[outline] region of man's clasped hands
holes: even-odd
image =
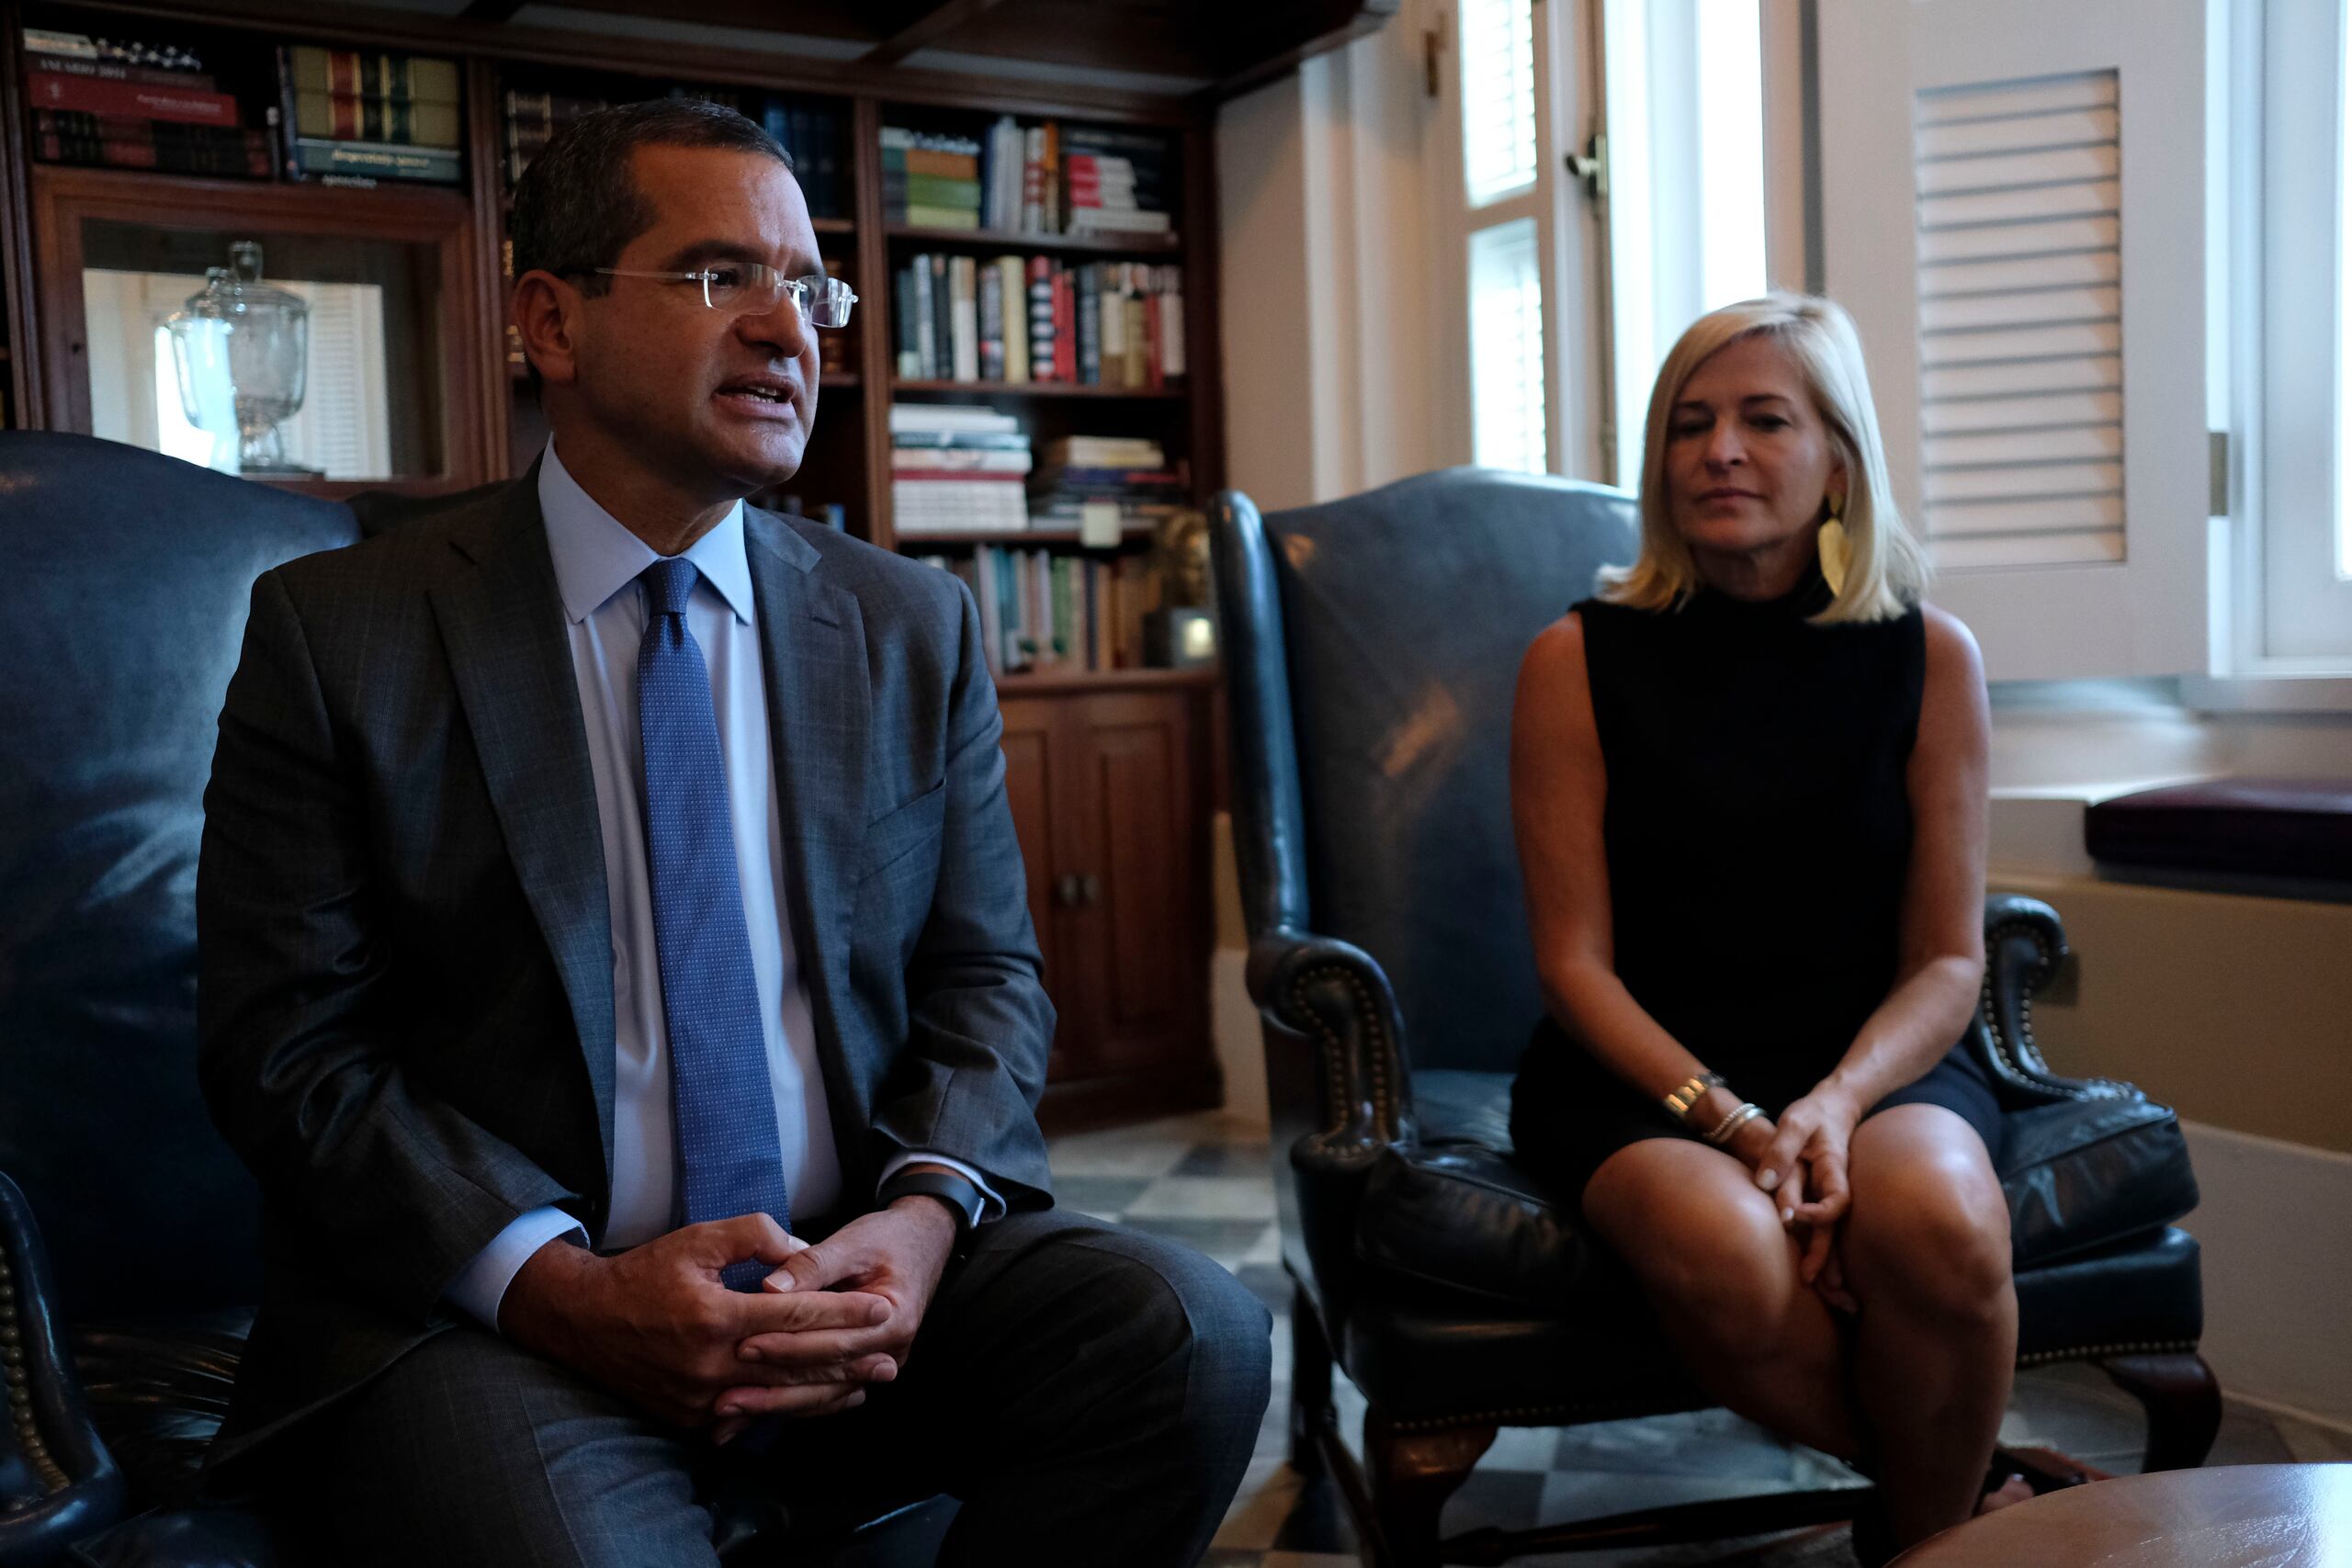
[[[759,1416],[818,1416],[854,1408],[871,1385],[892,1382],[901,1370],[956,1242],[956,1218],[946,1207],[925,1197],[906,1197],[846,1224],[817,1245],[789,1235],[765,1213],[690,1224],[625,1251],[604,1257],[562,1240],[541,1247],[514,1276],[500,1305],[499,1328],[517,1344],[582,1372],[660,1419],[683,1427],[710,1428],[715,1441],[725,1444]],[[730,1291],[720,1280],[727,1266],[753,1258],[775,1266],[756,1292]]]

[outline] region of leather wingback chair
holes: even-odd
[[[202,808],[222,698],[238,658],[253,581],[276,563],[354,542],[429,504],[377,496],[351,508],[212,473],[175,459],[78,435],[0,434],[0,1568],[79,1562],[230,1568],[303,1560],[284,1522],[242,1509],[194,1506],[196,1467],[225,1408],[259,1284],[256,1190],[211,1125],[197,1089],[195,882]],[[928,1562],[953,1506],[937,1498],[804,1547],[819,1563]],[[728,1556],[791,1532],[781,1507],[748,1497],[719,1508],[719,1543]]]
[[[1577,1213],[1514,1161],[1508,1101],[1515,1063],[1542,1009],[1510,818],[1507,753],[1517,667],[1534,634],[1594,588],[1597,569],[1633,558],[1637,527],[1631,496],[1588,483],[1463,468],[1411,478],[1351,499],[1262,516],[1244,494],[1217,498],[1212,544],[1230,687],[1235,835],[1273,1116],[1283,1262],[1295,1285],[1291,1459],[1304,1470],[1334,1469],[1374,1561],[1411,1568],[1441,1561],[1439,1511],[1503,1426],[1556,1426],[1690,1409],[1713,1403],[1679,1373],[1628,1273],[1589,1237]],[[2054,1077],[2032,1044],[2029,1003],[2066,952],[2057,916],[2031,899],[1995,897],[1987,905],[1988,973],[1971,1041],[1993,1074],[2009,1120],[2000,1171],[2013,1216],[2021,1364],[2089,1359],[2148,1408],[2150,1468],[2199,1463],[2219,1425],[2220,1393],[2199,1356],[2201,1301],[2197,1243],[2172,1225],[2197,1200],[2177,1119],[2128,1085]],[[1495,1562],[1522,1551],[1696,1539],[1851,1517],[1856,1488],[1703,1505],[1449,1541],[1442,1561]],[[1335,1359],[1367,1399],[1361,1470],[1337,1437],[1329,1381]]]

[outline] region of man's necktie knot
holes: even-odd
[[[640,579],[647,587],[649,615],[679,615],[684,614],[699,573],[692,561],[683,557],[659,558],[643,571]]]

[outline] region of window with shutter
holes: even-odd
[[[1909,5],[1825,6],[1819,10],[1824,279],[1860,325],[1898,500],[1938,560],[1934,597],[1973,626],[1995,680],[2201,672],[2209,661],[2211,528],[2207,517],[2206,0],[2075,0],[2057,7],[2015,0],[1914,0]]]

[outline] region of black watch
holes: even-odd
[[[962,1247],[980,1223],[986,1201],[978,1186],[967,1178],[948,1171],[907,1169],[891,1176],[882,1184],[878,1196],[883,1207],[906,1195],[922,1195],[939,1200],[956,1213],[957,1223],[956,1247]]]

